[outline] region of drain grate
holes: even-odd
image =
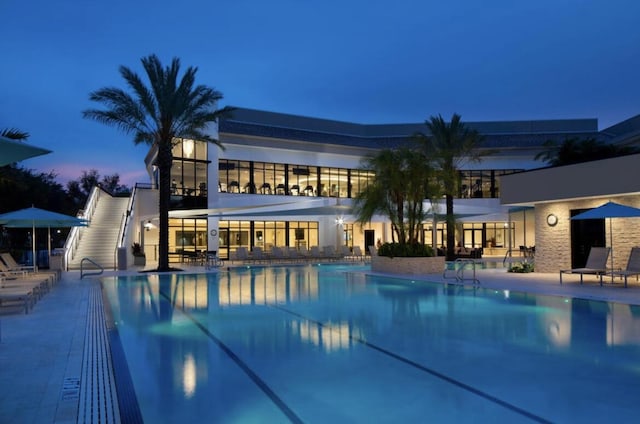
[[[80,396],[80,378],[65,378],[63,382],[63,387],[61,393],[61,400],[66,401],[77,401]]]
[[[82,385],[79,389],[80,397],[78,416],[78,423],[119,423],[120,419],[112,364],[105,321],[105,317],[99,284],[94,284],[89,291],[89,296],[85,342],[83,357],[82,374],[78,384],[82,381]]]

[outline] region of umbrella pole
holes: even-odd
[[[609,228],[610,236],[610,242],[611,254],[610,252],[611,258],[611,282],[613,285],[614,279],[614,260],[613,243],[612,222],[613,218],[609,218],[609,222],[610,230]]]
[[[34,271],[37,271],[37,264],[36,251],[35,226],[35,222],[34,220],[32,227],[32,255],[33,265]]]

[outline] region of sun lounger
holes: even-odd
[[[364,260],[366,259],[360,247],[361,246],[353,246],[353,250],[352,255],[353,253],[354,260]]]
[[[610,248],[606,247],[592,247],[589,254],[585,267],[572,269],[560,270],[560,284],[562,284],[562,278],[563,274],[580,274],[580,284],[583,284],[583,275],[586,274],[597,275],[600,279],[600,284],[602,287],[603,279],[603,275],[607,272],[606,265],[610,252]]]
[[[6,252],[0,254],[0,265],[4,264],[5,268],[2,269],[2,271],[7,272],[22,272],[32,274],[37,274],[51,276],[52,278],[52,284],[59,280],[60,276],[60,272],[51,270],[47,271],[41,271],[43,270],[34,271],[34,266],[27,266],[18,264],[15,260],[10,253]]]
[[[637,279],[640,274],[640,247],[632,247],[626,268],[623,270],[613,271],[613,275],[616,276],[624,277],[625,289],[627,286],[627,278],[630,276],[636,276]]]

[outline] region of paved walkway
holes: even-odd
[[[86,278],[80,281],[78,272],[64,273],[62,280],[36,304],[33,310],[27,315],[0,307],[0,423],[76,423],[80,391],[78,385],[80,379],[86,327],[88,300],[91,284],[98,284],[96,279]],[[633,278],[626,290],[618,280],[615,284],[606,283],[602,288],[595,277],[585,275],[585,285],[580,285],[578,276],[566,275],[565,284],[561,286],[557,274],[514,274],[499,270],[486,269],[476,272],[481,287],[503,290],[509,290],[613,301],[640,305],[640,284]],[[442,275],[424,275],[413,279],[443,282]]]

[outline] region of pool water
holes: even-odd
[[[146,423],[270,423],[293,422],[317,423],[482,422],[637,422],[640,406],[640,308],[628,305],[483,289],[479,287],[439,284],[367,275],[368,267],[340,265],[241,268],[205,274],[147,275],[105,278],[103,286],[120,339],[142,417]]]

